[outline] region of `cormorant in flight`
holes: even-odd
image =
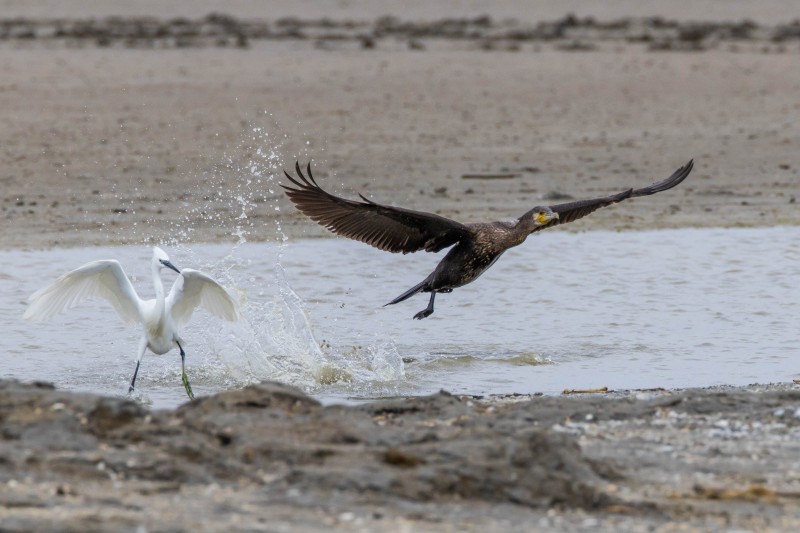
[[[434,312],[434,300],[437,293],[447,293],[476,279],[496,261],[505,251],[524,242],[529,234],[557,225],[575,221],[603,207],[631,198],[649,195],[668,190],[680,184],[691,172],[694,164],[691,160],[666,179],[643,188],[631,189],[608,196],[547,206],[536,206],[515,220],[463,224],[435,214],[416,211],[376,203],[359,194],[362,201],[354,201],[335,196],[322,189],[313,178],[309,162],[306,170],[307,178],[296,163],[297,178],[283,172],[294,186],[282,185],[288,197],[300,211],[316,222],[337,234],[363,242],[385,251],[407,253],[419,251],[436,252],[453,246],[428,277],[386,305],[399,303],[419,292],[430,292],[431,296],[427,307],[415,315],[414,319],[424,319]]]

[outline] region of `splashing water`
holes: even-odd
[[[219,354],[239,380],[249,382],[269,378],[301,385],[312,383],[324,362],[322,353],[312,331],[309,317],[301,301],[286,280],[284,270],[279,263],[274,266],[273,278],[278,290],[270,299],[248,303],[239,326],[227,345],[225,354]]]
[[[243,308],[243,318],[226,337],[215,333],[206,335],[204,341],[209,345],[216,358],[224,364],[226,370],[235,383],[242,384],[271,379],[293,384],[309,392],[322,392],[331,386],[345,395],[350,388],[363,392],[387,382],[404,379],[403,363],[393,343],[381,338],[363,348],[359,346],[335,349],[329,344],[319,343],[315,337],[311,319],[304,302],[288,282],[280,260],[275,260],[271,278],[266,285],[261,284],[253,298],[248,298]],[[283,244],[277,248],[276,257],[281,258],[283,250]],[[227,279],[232,283],[236,282],[228,270]],[[245,291],[239,290],[240,300],[247,296]]]
[[[281,244],[276,248],[272,278],[262,280],[257,299],[251,298],[244,307],[243,319],[220,343],[214,340],[224,337],[210,335],[205,341],[209,344],[233,383],[248,383],[269,379],[292,383],[312,393],[330,385],[356,388],[363,392],[387,382],[393,382],[404,377],[403,363],[392,341],[378,337],[364,347],[354,346],[322,350],[314,335],[310,317],[303,301],[288,282],[282,264],[282,259],[288,238],[283,231],[279,217],[274,217],[274,234]],[[238,239],[221,264],[208,264],[203,266],[233,287],[237,287],[236,272],[247,272],[252,262],[236,258],[236,253],[254,232],[263,239],[264,228],[253,215],[263,203],[267,211],[278,212],[280,193],[278,182],[286,165],[281,155],[281,148],[286,136],[271,134],[263,127],[252,127],[238,149],[226,156],[224,170],[213,177],[218,199],[228,199],[231,214],[239,212],[234,218],[226,220],[219,215],[204,219],[203,214],[211,211],[200,206],[195,207],[183,223],[188,227],[198,215],[206,223],[218,224],[223,231],[233,226],[231,234]],[[253,153],[252,157],[241,163],[236,163],[237,153]],[[184,249],[183,243],[175,241],[174,246]],[[246,297],[246,291],[239,290],[240,298]]]
[[[205,197],[203,202],[192,205],[183,220],[174,229],[174,234],[183,238],[177,242],[185,242],[194,225],[200,223],[214,226],[236,238],[239,245],[244,244],[254,231],[264,232],[253,216],[262,203],[268,210],[279,211],[274,181],[283,166],[280,154],[281,143],[263,127],[250,127],[249,134],[234,151],[225,155],[223,164],[218,167],[215,172],[204,174],[205,187],[213,192]],[[285,241],[285,236],[276,220],[276,236]],[[241,153],[253,154],[242,162],[237,162]]]

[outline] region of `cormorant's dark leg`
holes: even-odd
[[[434,312],[434,302],[436,291],[431,291],[431,296],[427,307],[423,310],[416,314],[413,318],[420,320],[429,316]]]
[[[185,371],[185,352],[182,347],[178,341],[175,341],[180,350],[182,369],[182,381],[188,395],[190,399],[194,399],[194,395],[187,375]]]

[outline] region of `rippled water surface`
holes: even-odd
[[[385,309],[382,305],[423,279],[443,254],[392,255],[348,240],[292,240],[285,244],[199,245],[166,249],[177,266],[208,270],[236,292],[244,302],[244,320],[226,325],[199,311],[185,330],[188,371],[196,393],[203,394],[273,378],[294,384],[327,402],[426,393],[441,389],[467,394],[558,392],[566,388],[608,387],[613,388],[685,387],[791,380],[800,374],[800,227],[747,229],[689,229],[636,232],[543,233],[507,253],[477,282],[437,298],[435,315],[420,322],[410,318],[428,303],[424,294]],[[90,300],[46,323],[21,320],[27,296],[62,273],[94,259],[119,258],[142,297],[154,297],[149,274],[150,249],[138,246],[0,252],[0,321],[2,325],[0,375],[27,380],[47,380],[67,389],[124,394],[133,369],[140,329],[123,325],[106,302]],[[180,358],[176,351],[163,356],[145,355],[137,384],[137,396],[156,407],[167,407],[186,401],[180,378]],[[175,275],[163,273],[168,287]]]

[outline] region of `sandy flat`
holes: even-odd
[[[314,161],[315,174],[329,189],[342,194],[361,192],[378,201],[433,211],[465,221],[514,218],[534,205],[555,203],[553,199],[593,197],[651,183],[694,157],[696,171],[678,190],[604,210],[558,231],[713,226],[756,226],[800,223],[796,201],[800,188],[799,69],[795,68],[800,42],[713,43],[702,52],[654,52],[641,44],[602,40],[563,47],[531,42],[498,47],[468,41],[452,46],[437,38],[416,42],[385,38],[368,48],[344,41],[299,38],[251,41],[248,47],[98,46],[94,40],[60,41],[15,39],[0,41],[0,106],[4,116],[0,133],[1,247],[236,240],[243,230],[250,241],[326,234],[293,211],[276,185],[295,160]],[[790,24],[800,11],[792,2],[586,2],[542,2],[533,11],[526,2],[415,2],[399,7],[364,1],[240,2],[225,3],[225,12],[246,20],[296,20],[373,21],[386,14],[423,23],[443,17],[475,17],[488,13],[513,25],[552,20],[569,12],[606,22],[621,17],[659,16],[681,21],[711,20]],[[1,0],[0,10],[5,18],[99,20],[110,15],[198,18],[221,10],[218,2],[28,2]],[[473,175],[504,175],[511,179],[465,179]]]
[[[573,230],[798,224],[800,212],[794,202],[800,190],[799,72],[796,53],[735,53],[720,49],[697,53],[656,53],[632,46],[584,53],[548,49],[486,52],[440,48],[419,51],[403,48],[322,50],[305,41],[255,43],[249,49],[213,48],[161,50],[0,46],[0,106],[4,111],[4,126],[0,132],[0,216],[7,227],[0,236],[0,246],[80,245],[111,242],[142,243],[190,227],[193,240],[232,239],[231,231],[244,209],[252,241],[275,239],[275,216],[291,236],[324,234],[295,213],[271,182],[296,161],[313,159],[317,177],[332,190],[348,195],[359,191],[379,201],[432,211],[464,221],[511,218],[560,194],[578,198],[602,195],[659,180],[693,157],[697,163],[693,175],[677,190],[607,209],[568,228]],[[464,174],[517,174],[508,180],[468,180]]]

